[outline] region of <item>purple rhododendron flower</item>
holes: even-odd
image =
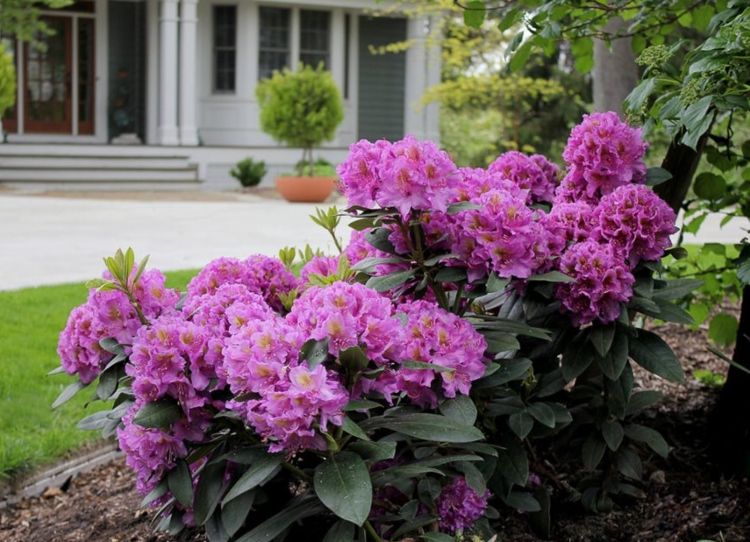
[[[70,374],[78,374],[81,381],[86,384],[94,380],[113,355],[100,347],[99,343],[102,339],[113,338],[123,345],[127,353],[135,335],[143,325],[126,294],[120,291],[91,289],[87,302],[72,311],[65,327],[60,335],[57,349],[63,369]],[[143,273],[133,288],[135,297],[145,316],[149,320],[158,318],[163,314],[171,314],[176,312],[174,308],[179,299],[179,294],[175,291],[164,287],[164,275],[155,269]],[[109,274],[105,273],[104,278],[110,278]]]
[[[557,167],[540,155],[529,156],[517,151],[509,151],[499,156],[488,168],[489,174],[496,174],[510,181],[519,188],[527,192],[529,203],[538,202],[551,202],[554,196],[557,176]]]
[[[645,179],[646,169],[643,159],[647,146],[642,137],[641,130],[630,126],[622,121],[615,112],[585,114],[582,122],[573,128],[562,156],[569,167],[568,173],[556,193],[556,202],[586,201],[595,204],[601,196],[611,193],[619,186],[641,182]]]
[[[468,485],[465,478],[461,476],[456,478],[449,484],[443,488],[437,499],[437,510],[439,518],[439,525],[441,530],[452,534],[469,529],[473,526],[475,522],[483,516],[488,505],[488,500],[491,494],[487,489],[484,494],[480,494]]]
[[[186,303],[190,303],[193,298],[215,292],[222,284],[244,284],[250,292],[260,294],[273,309],[279,311],[284,309],[278,294],[285,294],[298,287],[299,281],[284,265],[279,259],[262,255],[252,255],[243,261],[235,258],[219,258],[207,264],[187,286],[188,295]]]
[[[473,381],[483,376],[486,369],[486,361],[484,355],[487,345],[483,336],[477,332],[469,322],[431,302],[422,300],[407,302],[397,306],[397,312],[406,315],[405,334],[400,359],[434,364],[440,367],[440,371],[399,367],[396,373],[399,388],[407,393],[415,404],[437,406],[437,397],[431,388],[433,380],[438,379],[446,397],[455,397],[458,393],[468,395]]]
[[[548,216],[547,229],[560,228],[562,234],[566,241],[571,242],[581,242],[587,240],[591,237],[597,222],[593,207],[585,202],[574,202],[570,203],[560,203],[553,206]]]
[[[412,210],[434,210],[445,211],[459,180],[456,167],[446,152],[441,150],[432,141],[421,141],[409,135],[392,144],[382,140],[374,143],[364,140],[351,146],[349,157],[338,168],[342,190],[351,205],[359,205],[370,208],[376,203],[382,207],[395,207],[403,216],[408,216]]]
[[[645,185],[623,185],[610,194],[603,197],[595,211],[598,224],[596,230],[598,238],[608,243],[633,267],[641,260],[650,261],[658,260],[671,245],[670,235],[677,231],[675,225],[676,215],[666,202]]]
[[[321,256],[315,256],[303,266],[300,272],[300,283],[304,285],[309,283],[310,274],[325,276],[335,275],[338,271],[338,266],[339,260],[337,257]]]
[[[393,308],[390,300],[364,285],[337,282],[327,287],[311,287],[297,300],[286,318],[288,323],[295,327],[308,338],[319,340],[328,339],[328,350],[334,356],[338,356],[341,351],[357,346],[361,346],[368,358],[376,362],[383,363],[392,358],[394,345],[398,345],[402,329],[400,322],[393,314]]]
[[[628,302],[633,294],[632,287],[635,280],[626,263],[613,247],[607,244],[600,244],[595,241],[590,240],[572,245],[561,258],[560,270],[575,280],[557,285],[556,294],[564,309],[568,311],[576,325],[584,325],[597,320],[603,323],[608,323],[617,319],[621,312],[623,303]]]

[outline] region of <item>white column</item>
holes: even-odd
[[[182,145],[191,146],[198,146],[198,137],[196,125],[196,113],[197,109],[196,92],[197,44],[196,46],[197,0],[181,0],[180,25],[180,61],[179,108],[180,140]]]
[[[146,37],[147,52],[146,57],[147,66],[146,85],[146,143],[150,145],[158,143],[158,129],[159,121],[158,117],[159,75],[159,0],[148,0],[146,18],[147,22]]]
[[[290,40],[290,68],[292,71],[296,71],[299,64],[300,48],[300,8],[292,8],[290,29],[291,33]]]
[[[177,125],[177,110],[178,40],[178,23],[177,0],[161,0],[160,26],[161,30],[160,34],[159,125],[159,142],[163,145],[179,145]]]
[[[330,68],[332,76],[343,97],[345,68],[344,66],[345,58],[345,26],[344,13],[342,9],[333,9],[331,16],[331,20],[330,45],[329,49],[330,53]]]
[[[407,25],[407,39],[414,43],[406,52],[405,108],[404,114],[405,124],[405,132],[419,138],[426,138],[439,141],[439,104],[421,105],[421,99],[425,91],[430,87],[440,82],[441,62],[440,51],[436,41],[431,34],[431,22],[429,17],[419,17],[408,20]]]

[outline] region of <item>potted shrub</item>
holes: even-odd
[[[265,161],[256,161],[251,158],[247,158],[238,162],[230,172],[230,175],[236,179],[244,187],[251,187],[258,186],[267,172]]]
[[[343,107],[340,94],[330,74],[320,66],[314,69],[303,65],[299,70],[275,72],[272,77],[258,84],[256,94],[261,108],[260,119],[262,129],[278,141],[303,149],[302,160],[298,163],[294,175],[282,175],[276,179],[277,190],[289,201],[302,202],[321,202],[328,198],[335,186],[336,178],[332,175],[318,175],[313,157],[313,149],[334,136],[337,127],[343,119]]]

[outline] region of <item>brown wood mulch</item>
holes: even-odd
[[[700,384],[689,375],[698,367],[725,374],[726,366],[706,349],[705,333],[686,331],[668,324],[659,330],[678,353],[688,374],[688,384],[684,386],[671,385],[639,371],[635,376],[644,384],[661,389],[668,397],[648,414],[674,448],[668,459],[650,458],[646,463],[648,481],[644,484],[645,498],[617,508],[609,514],[596,515],[584,514],[577,505],[558,504],[553,510],[553,528],[551,540],[568,542],[587,541],[697,541],[703,539],[730,542],[750,541],[750,483],[746,480],[721,478],[708,456],[707,420],[718,395],[717,389]],[[174,538],[153,532],[149,524],[154,512],[139,509],[140,497],[135,493],[133,475],[119,460],[73,479],[63,489],[50,489],[41,497],[26,500],[0,512],[0,540],[7,542],[176,542]],[[498,528],[498,541],[531,542],[538,540],[532,533],[524,516],[508,509],[503,509]],[[180,538],[180,542],[201,542],[205,540],[200,534],[190,533]],[[560,469],[561,478],[574,477],[577,465],[570,465],[570,472]]]

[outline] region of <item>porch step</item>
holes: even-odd
[[[39,149],[4,149],[0,145],[0,182],[24,184],[29,183],[58,183],[66,186],[72,183],[135,183],[139,184],[198,183],[198,165],[190,163],[188,157],[163,153],[121,153],[108,149],[102,149],[98,154],[70,152],[66,154],[61,153],[59,147],[50,146],[50,151]]]

